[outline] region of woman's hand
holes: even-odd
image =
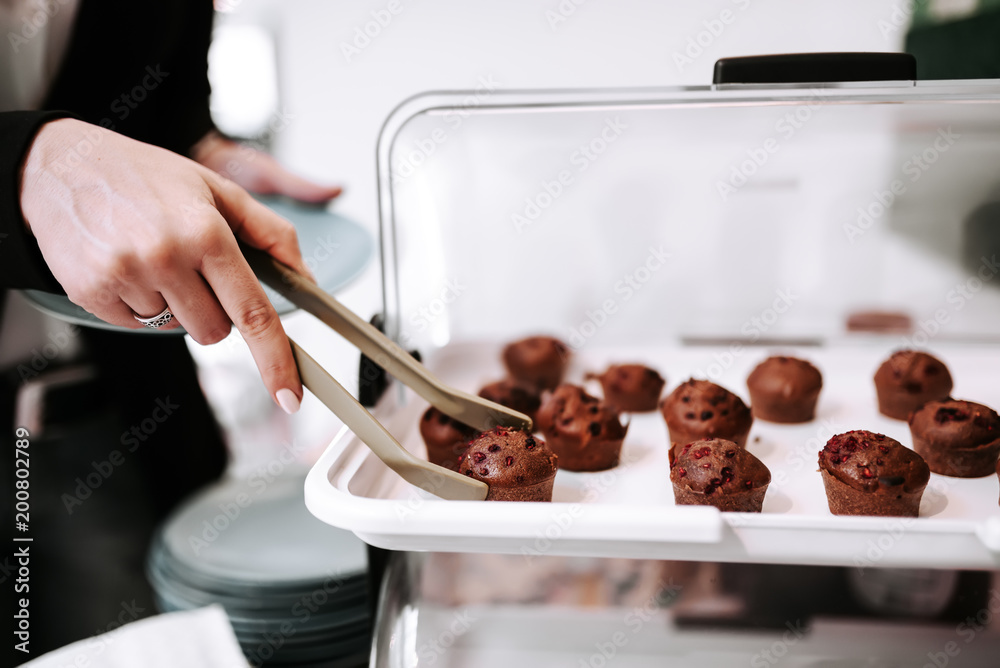
[[[21,209],[49,267],[72,301],[108,323],[130,328],[142,327],[133,316],[150,317],[169,307],[175,318],[200,344],[212,344],[225,338],[234,324],[248,344],[264,382],[275,401],[288,412],[296,412],[303,392],[288,341],[277,315],[239,250],[236,237],[306,274],[293,225],[258,202],[235,183],[186,158],[71,118],[49,122],[40,129],[24,163],[21,185]]]
[[[318,204],[327,202],[341,194],[342,190],[339,186],[321,186],[289,172],[269,155],[223,137],[212,131],[194,146],[190,154],[194,160],[221,175],[230,179],[248,191],[262,195],[282,195],[301,202]]]

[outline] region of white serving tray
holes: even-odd
[[[668,391],[691,376],[709,378],[748,399],[744,378],[767,355],[779,352],[809,358],[825,375],[816,420],[805,425],[779,425],[755,420],[747,447],[768,466],[773,476],[761,513],[721,513],[712,507],[675,506],[669,477],[667,429],[659,412],[633,416],[619,467],[601,473],[558,472],[552,503],[497,503],[444,501],[413,487],[391,472],[351,432],[342,432],[313,467],[306,480],[305,499],[309,510],[326,523],[352,531],[371,545],[397,550],[513,553],[531,558],[540,554],[875,567],[1000,568],[1000,486],[996,475],[978,479],[958,479],[932,474],[917,518],[837,517],[829,513],[816,455],[832,434],[860,428],[884,433],[910,446],[908,426],[878,414],[872,375],[899,342],[890,339],[862,337],[820,346],[797,348],[742,347],[734,356],[731,347],[692,346],[603,348],[591,344],[576,352],[567,380],[580,383],[586,371],[602,371],[609,363],[637,361],[651,365],[666,376]],[[954,397],[1000,407],[1000,350],[995,345],[942,342],[929,350],[947,363],[955,380]],[[499,359],[500,343],[454,343],[433,353],[426,363],[443,380],[471,392],[504,375]],[[405,447],[417,455],[425,454],[417,423],[427,404],[408,391],[392,389],[374,412]]]

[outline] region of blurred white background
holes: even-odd
[[[272,151],[291,169],[318,181],[342,184],[345,189],[334,208],[377,234],[375,147],[381,125],[394,107],[411,95],[434,89],[474,89],[486,79],[503,88],[538,88],[709,85],[715,60],[727,56],[790,52],[901,50],[905,31],[907,0],[845,0],[834,4],[788,0],[711,0],[699,2],[661,2],[648,0],[520,0],[492,3],[451,0],[368,0],[349,2],[314,0],[216,0],[218,46],[213,56],[214,115],[224,130],[247,135],[258,133],[277,112],[283,120],[271,137]],[[288,331],[351,390],[356,388],[357,352],[309,316],[297,313],[285,319]],[[339,427],[337,420],[309,396],[302,411],[287,427],[298,446],[317,455]],[[209,377],[221,378],[218,369],[244,368],[251,384],[254,370],[243,346],[222,344],[206,349],[192,346]],[[380,307],[380,281],[377,257],[359,281],[337,296],[366,319]],[[238,422],[269,401],[257,382],[262,401],[245,401],[246,387],[241,390],[240,408],[223,419]],[[231,381],[221,381],[209,391],[214,401],[232,405]]]

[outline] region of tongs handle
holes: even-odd
[[[289,339],[303,384],[332,411],[390,468],[410,483],[442,498],[453,500],[485,500],[489,488],[485,483],[432,464],[416,457],[403,448],[381,424],[342,386],[317,362],[297,344]]]
[[[396,343],[299,273],[262,251],[243,245],[243,253],[257,277],[294,304],[318,318],[339,333],[382,368],[418,393],[423,398],[449,416],[463,423],[484,431],[497,426],[502,426],[530,431],[533,423],[526,415],[446,385],[439,380]]]

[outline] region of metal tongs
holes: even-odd
[[[461,422],[484,431],[497,426],[532,430],[532,421],[528,416],[446,385],[392,340],[302,275],[265,252],[241,244],[246,259],[259,279],[298,307],[312,314],[340,334],[376,363],[444,413]],[[455,500],[484,500],[489,492],[486,484],[416,457],[402,447],[378,420],[373,416],[335,379],[297,344],[289,339],[303,384],[335,414],[390,468],[410,483],[444,499]]]

